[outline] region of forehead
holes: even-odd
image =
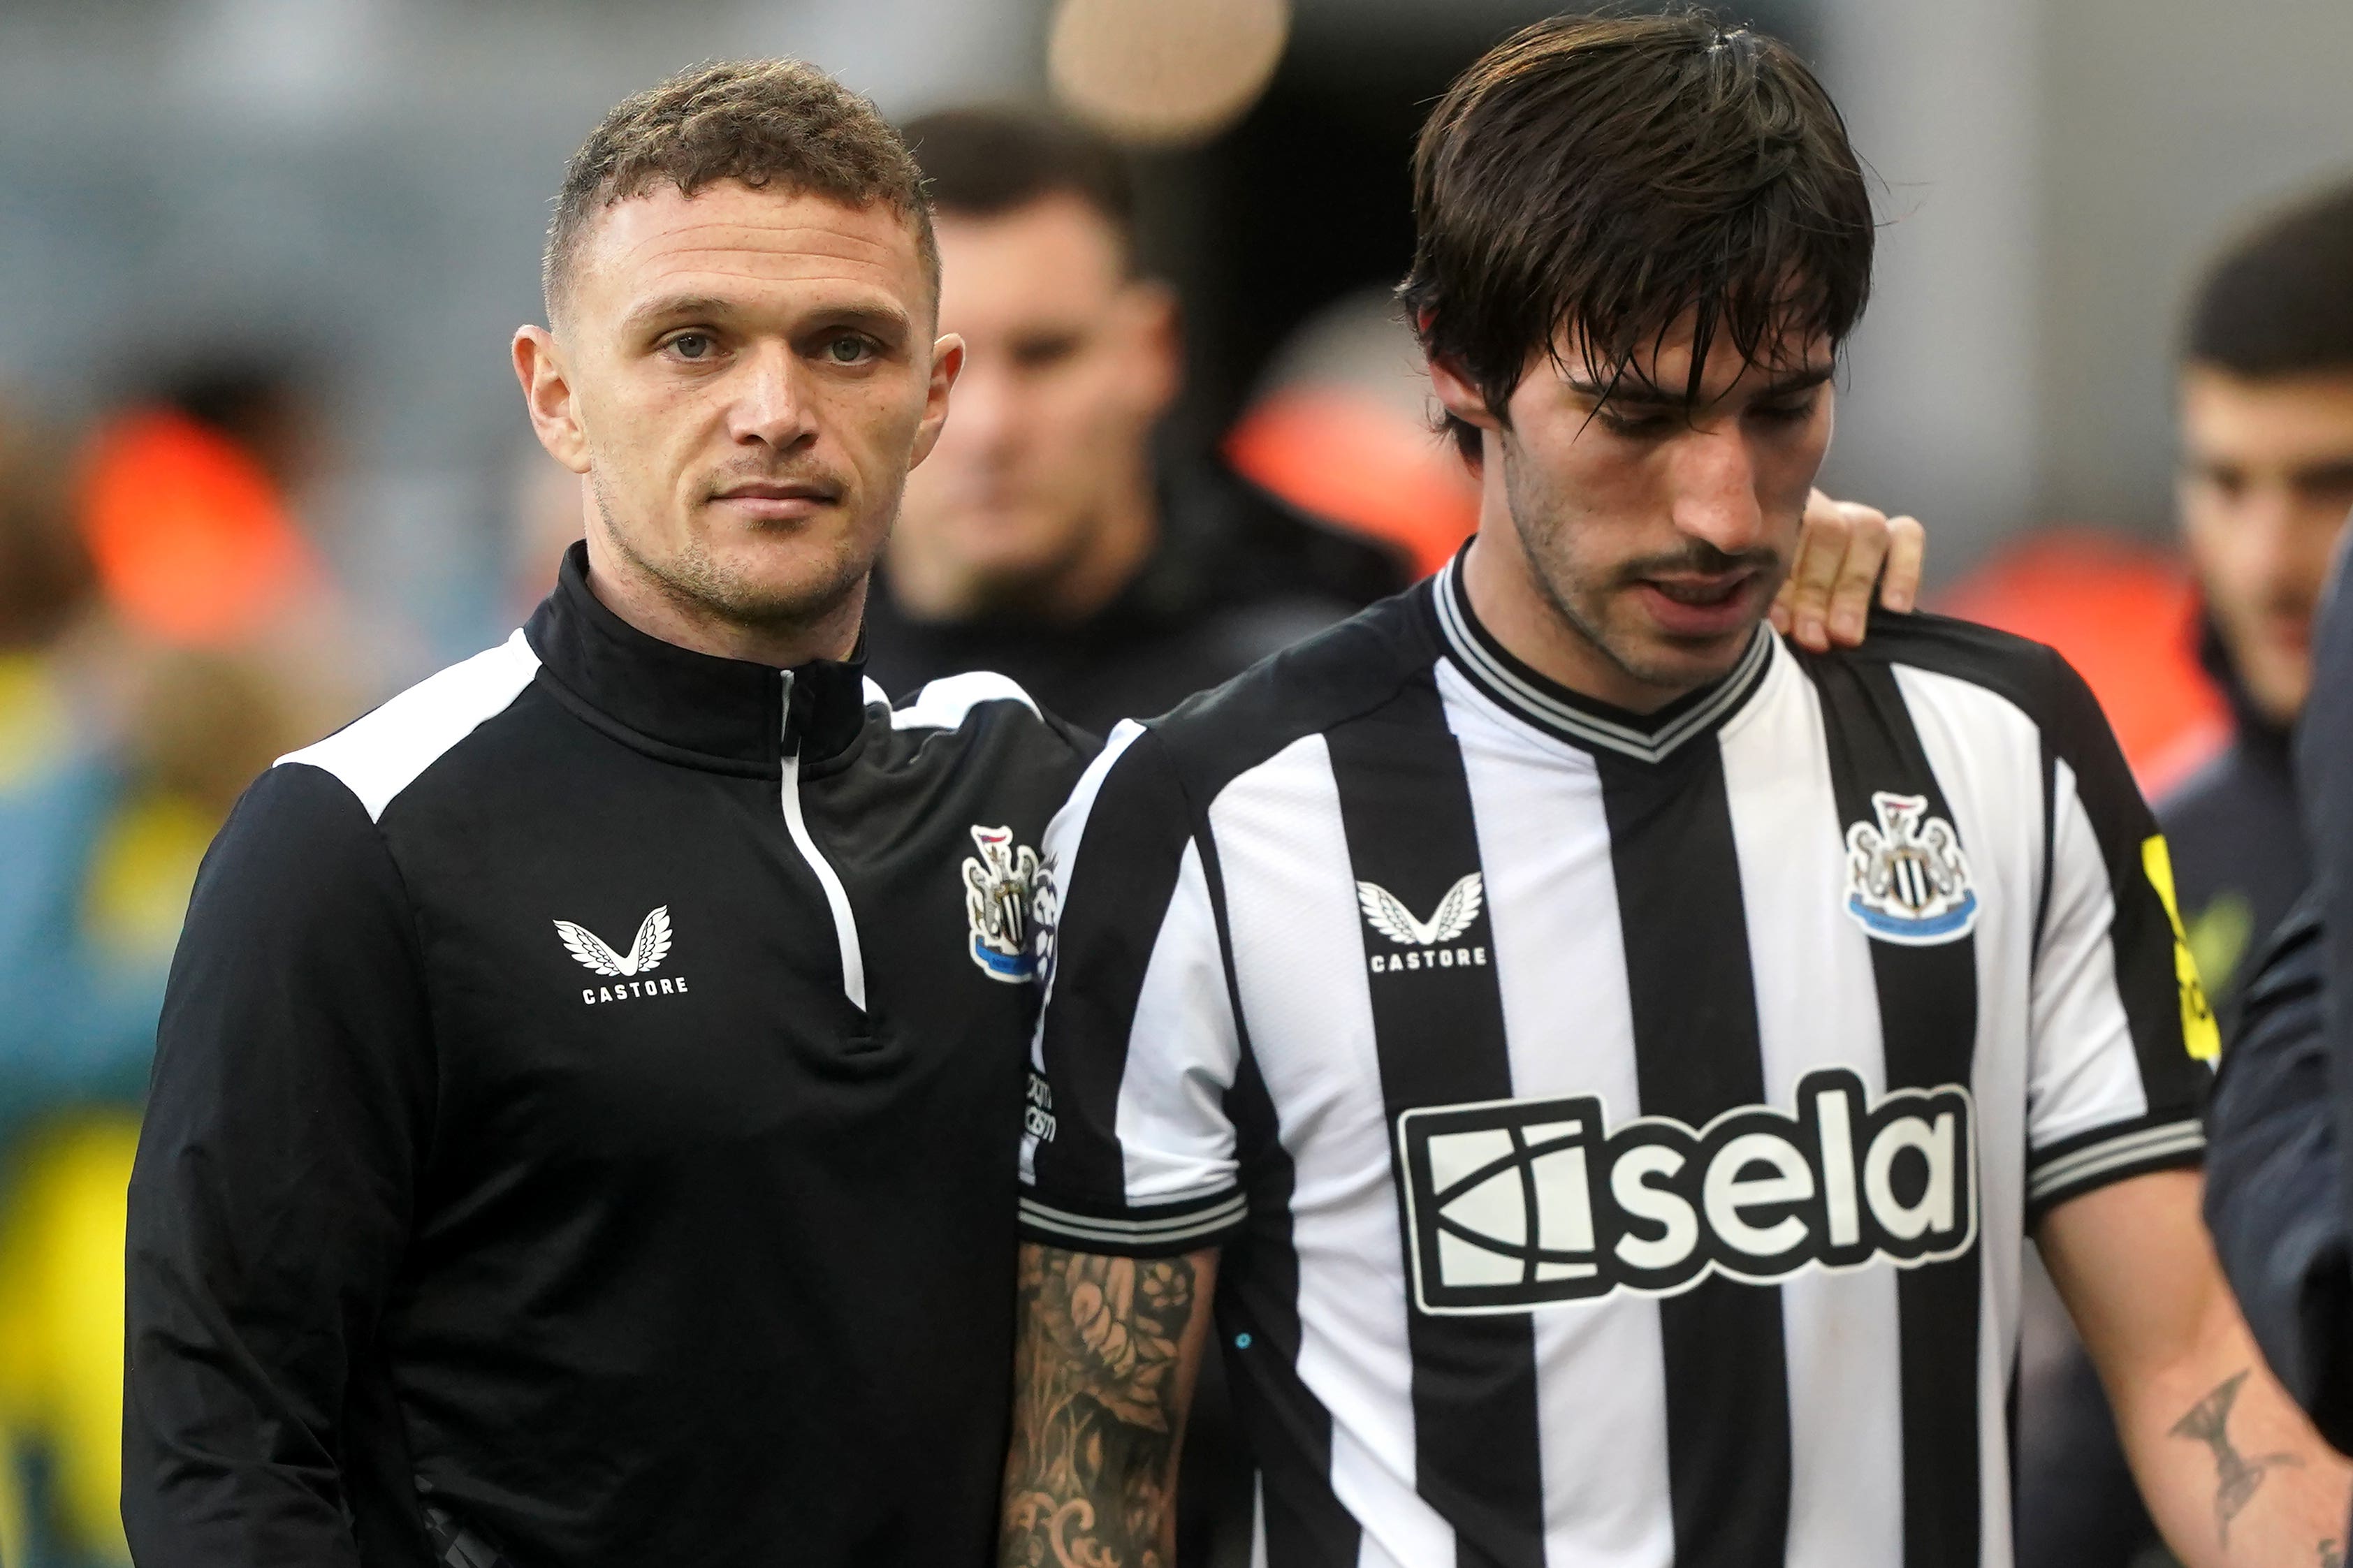
[[[856,206],[820,195],[755,188],[723,180],[687,196],[667,183],[607,207],[586,238],[578,258],[574,296],[601,312],[621,313],[650,296],[687,293],[724,299],[786,293],[798,296],[881,298],[913,315],[928,304],[928,283],[913,226],[884,202]]]
[[[934,216],[934,230],[943,265],[942,316],[952,331],[965,331],[962,321],[1058,314],[1085,308],[1116,289],[1124,276],[1125,256],[1120,237],[1110,221],[1078,197],[1055,193],[1007,212],[984,216],[942,212]]]
[[[2320,457],[2337,461],[2353,453],[2353,370],[2270,378],[2245,378],[2210,365],[2186,365],[2181,379],[2183,428],[2190,446],[2211,454],[2288,459]]]

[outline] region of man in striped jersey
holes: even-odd
[[[1260,1464],[1257,1560],[1294,1564],[2002,1566],[2010,1561],[2006,1416],[2023,1239],[2038,1240],[2104,1373],[2136,1470],[2169,1541],[2192,1565],[2337,1562],[2348,1479],[2261,1364],[2199,1226],[2200,1099],[2215,1032],[2172,912],[2165,848],[2089,692],[2049,650],[1956,623],[1886,616],[1859,652],[1803,653],[1763,626],[1831,429],[1835,354],[1863,305],[1873,238],[1868,198],[1834,107],[1780,45],[1687,16],[1546,23],[1498,47],[1440,103],[1416,154],[1419,253],[1406,289],[1455,433],[1482,477],[1482,531],[1439,577],[1148,726],[1122,726],[1046,837],[1059,907],[1024,1136],[1023,1319],[1003,1554],[1008,1563],[1162,1562],[1187,1385],[1215,1319]]]

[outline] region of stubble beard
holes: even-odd
[[[1748,646],[1748,638],[1736,639],[1722,668],[1694,675],[1688,661],[1670,662],[1645,657],[1630,634],[1612,633],[1607,621],[1610,599],[1630,594],[1642,569],[1655,570],[1691,560],[1689,553],[1676,561],[1657,557],[1624,562],[1599,574],[1579,563],[1567,537],[1576,525],[1568,520],[1571,508],[1547,483],[1537,467],[1522,459],[1516,439],[1506,432],[1502,440],[1506,501],[1535,589],[1565,627],[1630,679],[1679,697],[1728,673]],[[1721,552],[1711,552],[1715,560],[1693,563],[1712,567],[1725,561]]]
[[[860,556],[853,541],[848,542],[813,579],[784,593],[758,586],[722,566],[699,539],[691,540],[675,555],[657,561],[637,547],[628,529],[617,521],[615,507],[600,479],[591,472],[591,490],[608,540],[621,555],[677,607],[694,618],[773,634],[795,632],[835,613],[865,580],[872,563],[872,555]]]

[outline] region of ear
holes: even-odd
[[[1451,356],[1431,355],[1429,359],[1429,370],[1438,400],[1449,414],[1481,430],[1502,431],[1505,426],[1490,408],[1484,395],[1480,392]]]
[[[518,328],[512,344],[512,357],[535,434],[545,450],[572,472],[585,475],[590,468],[587,444],[559,342],[549,330],[533,324]]]
[[[922,464],[934,447],[947,417],[951,389],[961,370],[965,355],[965,344],[960,336],[953,333],[941,335],[933,345],[931,372],[926,389],[923,414],[915,436],[909,465],[910,468]]]

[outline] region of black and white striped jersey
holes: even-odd
[[[1597,707],[1514,660],[1471,615],[1457,566],[1149,725],[1123,725],[1047,835],[1058,911],[1022,1146],[1024,1236],[1062,1248],[1148,1254],[1220,1247],[1219,1331],[1260,1465],[1258,1561],[1273,1568],[1629,1565],[1972,1568],[2010,1562],[2006,1417],[2024,1234],[2042,1211],[2107,1182],[2197,1161],[2211,1024],[2171,910],[2164,846],[2088,689],[2049,649],[1939,618],[1879,616],[1862,651],[1812,658],[1763,631],[1730,677],[1649,717]]]

